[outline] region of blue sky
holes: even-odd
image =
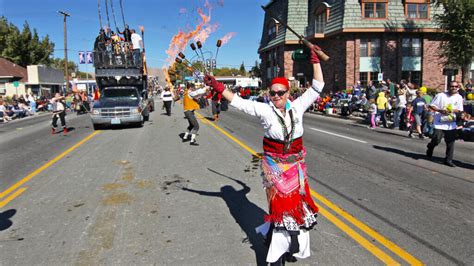
[[[55,44],[55,57],[64,58],[63,31],[63,17],[56,12],[62,10],[71,14],[67,21],[68,29],[68,59],[78,63],[78,51],[92,50],[94,40],[99,31],[98,0],[0,0],[0,16],[5,16],[7,20],[21,29],[27,20],[31,28],[36,28],[41,38],[47,34]],[[253,66],[258,58],[257,50],[261,38],[264,14],[260,6],[268,4],[269,0],[208,0],[212,7],[210,24],[218,24],[218,28],[209,37],[203,47],[207,50],[215,54],[217,40],[230,32],[236,32],[235,36],[226,44],[220,48],[217,60],[218,66],[239,67],[243,61],[248,69]],[[203,0],[122,0],[124,7],[125,19],[131,28],[139,29],[140,24],[145,27],[145,43],[147,54],[147,63],[153,67],[162,67],[167,57],[166,51],[172,38],[180,29],[186,32],[196,27],[201,20],[196,9],[201,7],[205,14],[209,15],[208,11]],[[123,29],[120,8],[120,0],[107,0],[113,2],[117,24]],[[101,0],[102,24],[106,24],[105,0]],[[109,6],[110,28],[115,29],[112,13]],[[92,66],[80,65],[80,70],[93,72]],[[189,58],[195,54],[188,45],[185,53]]]

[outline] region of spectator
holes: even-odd
[[[409,134],[408,136],[413,139],[413,135],[412,135],[414,127],[415,119],[413,111],[414,110],[413,107],[412,103],[407,103],[406,108],[406,113],[404,118],[406,126],[408,130]]]
[[[370,127],[371,129],[375,129],[376,127],[375,119],[377,112],[377,105],[375,103],[374,99],[372,99],[368,102],[370,102],[370,106],[368,112],[369,110],[370,122]]]
[[[369,81],[367,89],[367,97],[369,100],[372,99],[376,99],[377,95],[376,94],[377,90],[375,86],[374,86],[372,81]]]
[[[36,113],[36,100],[32,93],[30,92],[27,97],[28,102],[31,109],[31,113],[34,114]]]
[[[404,128],[404,127],[400,125],[400,118],[404,116],[407,101],[406,98],[406,89],[400,85],[398,88],[397,93],[396,108],[394,116],[394,121],[393,128],[399,128],[400,130]]]
[[[385,115],[387,108],[388,101],[386,97],[385,96],[385,92],[381,91],[379,94],[376,101],[377,105],[377,116],[376,120],[379,119],[381,120],[384,128],[387,128],[387,123]]]
[[[424,137],[422,133],[423,115],[423,114],[425,110],[425,106],[427,105],[425,100],[422,96],[423,94],[421,90],[416,91],[417,96],[412,103],[413,111],[413,115],[415,123],[416,130],[418,134],[420,139],[424,139]],[[412,137],[412,131],[411,130],[408,137]]]
[[[407,102],[411,103],[416,97],[416,88],[415,84],[414,84],[410,82],[407,85]]]
[[[395,88],[396,88],[394,83],[389,79],[387,79],[387,82],[390,93],[390,97],[391,97],[395,96]]]
[[[12,119],[11,118],[8,114],[8,110],[6,106],[5,107],[5,103],[2,98],[1,100],[0,98],[0,118],[2,118],[3,122],[7,122]]]
[[[424,99],[427,105],[429,105],[431,103],[432,99],[431,94],[430,96],[427,92],[427,88],[423,86],[420,88],[420,92],[421,91],[423,96],[422,96]]]
[[[444,161],[445,164],[451,167],[456,167],[453,162],[454,150],[454,145],[456,137],[456,116],[463,111],[463,99],[458,93],[459,85],[457,81],[452,81],[447,92],[438,93],[429,107],[435,112],[434,117],[434,133],[431,141],[427,146],[426,154],[428,158],[432,157],[434,148],[440,143],[442,138],[444,138],[446,145],[446,153]]]

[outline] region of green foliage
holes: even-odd
[[[242,62],[241,66],[240,64],[239,73],[240,75],[245,76],[246,74],[245,65],[244,67],[244,62]]]
[[[35,28],[31,31],[28,23],[26,21],[21,32],[16,26],[8,22],[6,18],[2,16],[0,19],[0,56],[5,58],[21,66],[26,67],[27,65],[40,64],[51,65],[51,60],[50,56],[52,55],[54,48],[54,44],[49,40],[49,36],[47,34],[41,41]]]
[[[447,65],[459,67],[463,70],[463,82],[467,78],[470,65],[474,57],[474,1],[470,0],[442,0],[438,1],[435,1],[437,6],[441,6],[444,8],[444,12],[435,16],[436,21],[442,30],[443,28],[442,37],[443,40],[441,45],[442,51],[442,55]]]
[[[233,76],[240,75],[240,70],[235,68],[222,67],[224,68],[220,68],[213,70],[214,76]]]
[[[53,58],[55,59],[51,59],[51,63],[50,66],[64,72],[65,68],[64,70],[65,63],[64,65],[65,60],[60,58]],[[68,61],[68,69],[69,73],[73,72],[77,72],[78,66],[72,61]]]
[[[258,65],[258,61],[255,61],[255,67],[254,65],[251,69],[252,75],[255,77],[259,77],[260,79],[261,75],[261,69],[259,63]]]

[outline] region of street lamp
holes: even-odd
[[[68,65],[67,46],[67,27],[66,20],[70,15],[70,14],[63,11],[56,11],[60,14],[64,16],[64,53],[65,63],[64,70],[65,68],[66,86],[66,92],[69,92],[69,82]]]

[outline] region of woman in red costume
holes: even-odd
[[[270,242],[266,261],[274,265],[282,265],[285,260],[290,261],[310,256],[309,231],[316,223],[318,208],[314,203],[311,197],[307,179],[306,167],[304,159],[306,154],[302,139],[303,133],[303,114],[319,96],[324,86],[324,81],[319,59],[315,51],[320,48],[315,45],[311,45],[311,63],[313,67],[313,76],[312,87],[294,101],[289,101],[289,84],[287,79],[283,77],[274,78],[269,92],[271,102],[269,104],[243,99],[229,90],[225,90],[223,84],[216,81],[212,76],[206,75],[204,80],[206,84],[222,95],[236,108],[248,114],[258,117],[263,125],[265,132],[263,143],[263,151],[262,166],[264,179],[263,183],[266,190],[269,204],[269,215],[265,215],[265,221],[271,223],[270,229],[271,233],[267,235]]]

